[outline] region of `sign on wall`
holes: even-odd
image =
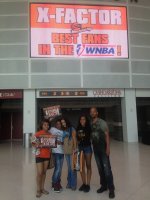
[[[57,4],[46,4],[30,3],[30,18],[31,46],[31,57],[66,57],[82,58],[86,57],[119,58],[128,58],[128,50],[127,27],[127,16],[126,7],[102,6],[71,5]]]
[[[0,90],[0,99],[22,99],[23,98],[23,94],[22,90]]]
[[[81,91],[71,90],[73,91],[69,90],[37,90],[37,98],[63,98],[84,98],[95,97],[93,98],[102,97],[124,97],[124,89],[112,88],[100,88],[102,89],[86,90]]]

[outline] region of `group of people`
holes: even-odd
[[[42,120],[39,132],[35,133],[35,137],[46,135],[53,135],[57,137],[57,147],[52,149],[48,148],[37,148],[36,155],[37,177],[37,192],[36,197],[41,197],[42,194],[49,194],[49,192],[44,189],[44,185],[46,176],[46,173],[51,155],[53,155],[54,161],[54,169],[52,177],[52,188],[55,192],[59,192],[62,190],[61,179],[62,169],[63,165],[64,157],[65,156],[67,164],[68,172],[66,189],[77,190],[77,171],[72,168],[72,156],[74,152],[78,150],[83,152],[82,161],[82,171],[80,171],[82,181],[82,185],[79,187],[79,191],[88,192],[90,191],[90,184],[92,172],[91,161],[92,155],[94,151],[94,154],[98,170],[100,177],[100,187],[97,191],[97,193],[101,193],[109,189],[109,198],[115,198],[115,190],[113,178],[109,157],[110,152],[109,135],[109,130],[106,122],[99,117],[98,111],[96,107],[92,107],[90,110],[90,122],[86,115],[81,115],[79,119],[78,125],[75,129],[66,118],[62,117],[55,121],[55,126],[51,128],[48,120]],[[36,142],[33,142],[33,145],[36,149]]]

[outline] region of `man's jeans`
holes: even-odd
[[[115,189],[114,185],[113,176],[110,163],[109,156],[106,155],[106,153],[103,153],[96,150],[94,150],[95,159],[97,164],[98,169],[100,177],[100,183],[102,187],[107,188],[110,190],[114,190]]]
[[[64,154],[54,153],[53,152],[54,158],[54,163],[55,165],[53,174],[52,178],[52,182],[53,184],[57,183],[61,181],[61,177],[62,169],[64,158]]]
[[[68,174],[67,181],[68,179],[67,187],[69,187],[73,189],[76,189],[77,185],[77,172],[74,170],[72,170],[72,155],[68,154],[65,155],[66,159],[68,168]]]

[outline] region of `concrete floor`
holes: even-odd
[[[150,147],[142,144],[134,144],[136,143],[129,144],[116,141],[113,140],[111,143],[111,161],[114,177],[116,189],[116,200],[150,200]],[[34,160],[34,156],[32,154],[31,149],[24,149],[19,141],[14,143],[0,143],[0,200],[33,200],[37,198],[35,198],[36,186],[35,177],[36,173]],[[50,190],[52,170],[48,170],[46,181],[46,187],[51,193],[47,196],[42,195],[41,200],[71,200],[92,200],[104,200],[108,199],[108,191],[101,194],[97,194],[96,191],[99,187],[99,177],[96,166],[95,161],[93,156],[92,167],[93,165],[93,171],[91,183],[91,190],[89,193],[85,193],[77,191],[73,191],[65,189],[66,183],[66,163],[64,162],[63,172],[62,179],[62,185],[64,186],[64,190],[61,193],[57,194]],[[78,174],[78,188],[81,184],[80,174]]]

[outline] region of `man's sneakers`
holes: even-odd
[[[110,190],[109,193],[109,198],[111,199],[115,198],[115,194],[114,190]]]
[[[104,186],[100,187],[97,191],[97,193],[102,193],[107,190],[107,187],[102,187]],[[109,193],[109,198],[111,199],[115,198],[115,194],[114,190],[110,190]]]
[[[97,191],[97,193],[102,193],[107,190],[107,187],[105,187],[101,186]]]

